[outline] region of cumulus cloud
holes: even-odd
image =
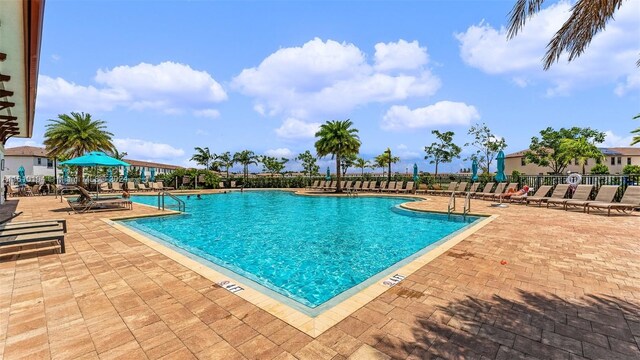
[[[299,47],[282,48],[267,57],[256,67],[245,69],[233,79],[232,86],[244,94],[255,98],[254,109],[260,114],[272,116],[281,114],[299,119],[307,120],[322,115],[344,114],[358,106],[376,102],[381,103],[406,99],[410,97],[432,95],[440,86],[440,80],[426,68],[428,57],[426,48],[421,48],[416,41],[409,43],[402,40],[396,43],[377,44],[374,65],[368,62],[365,54],[353,44],[315,38]],[[400,60],[392,51],[398,51],[409,58]],[[402,73],[393,73],[403,69]]]
[[[185,151],[167,144],[148,141],[139,139],[123,138],[117,138],[112,141],[120,152],[127,152],[129,158],[139,160],[167,160],[179,158],[185,155]]]
[[[381,125],[382,129],[387,130],[404,130],[421,128],[438,125],[467,125],[472,121],[477,120],[481,117],[475,107],[461,102],[441,101],[431,105],[421,108],[411,109],[406,106],[401,106],[395,105],[390,108],[383,117]]]
[[[211,104],[227,100],[227,95],[221,85],[206,72],[192,69],[189,65],[171,62],[163,62],[157,65],[143,63],[133,66],[124,65],[105,70],[99,69],[94,79],[96,84],[80,85],[59,77],[55,78],[44,75],[39,76],[38,93],[38,108],[55,110],[63,104],[65,112],[70,108],[81,111],[110,111],[117,107],[122,107],[136,110],[153,109],[171,114],[180,114],[187,111],[202,112],[209,117],[217,111],[209,108]]]
[[[214,109],[205,109],[201,110],[196,110],[192,113],[197,116],[200,117],[217,118],[220,116],[220,112],[218,110]]]
[[[321,124],[314,122],[306,122],[293,118],[288,118],[284,120],[281,126],[275,130],[277,136],[282,138],[289,139],[298,139],[313,138],[315,134],[319,129]]]
[[[579,58],[568,64],[566,55],[548,71],[542,70],[542,60],[548,42],[567,19],[570,13],[571,4],[566,1],[561,1],[544,9],[530,19],[520,34],[511,40],[507,40],[505,27],[496,28],[484,22],[471,26],[464,32],[455,35],[460,44],[460,55],[464,62],[489,74],[509,76],[517,86],[526,86],[533,80],[541,80],[550,86],[546,94],[550,96],[565,95],[576,88],[591,85],[618,83],[615,93],[623,94],[632,88],[640,88],[637,80],[633,75],[638,73],[635,64],[640,48],[637,37],[640,32],[640,24],[637,20],[640,12],[640,1],[626,1],[616,14],[615,21],[608,22],[606,30],[596,35],[585,53]]]
[[[279,148],[275,149],[270,149],[265,151],[265,155],[272,157],[281,158],[294,159],[295,155],[290,149],[286,148]]]
[[[607,130],[605,133],[605,140],[601,146],[604,147],[629,147],[632,141],[633,137],[632,135],[625,136],[621,136],[616,134],[611,130]],[[640,147],[640,144],[637,144],[633,147]]]

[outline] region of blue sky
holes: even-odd
[[[214,152],[252,150],[256,153],[292,157],[305,150],[313,150],[315,128],[324,121],[350,118],[360,131],[362,156],[369,159],[389,148],[403,160],[394,169],[400,172],[416,161],[422,170],[433,170],[424,160],[424,147],[434,141],[431,130],[452,130],[460,146],[470,139],[466,133],[471,124],[482,121],[508,142],[507,153],[527,148],[531,137],[546,127],[589,126],[608,133],[606,146],[629,146],[629,132],[640,124],[630,118],[640,112],[640,70],[634,66],[640,52],[640,1],[626,1],[604,33],[598,35],[582,58],[568,64],[564,60],[545,73],[540,63],[547,41],[566,18],[570,3],[551,1],[515,40],[505,41],[504,30],[513,1],[340,2],[286,1],[195,2],[177,1],[84,2],[51,0],[46,3],[34,137],[28,140],[12,139],[6,146],[41,144],[47,120],[72,111],[82,111],[107,122],[119,149],[136,159],[188,165],[194,146],[207,146]],[[462,159],[440,168],[443,172],[471,166]]]

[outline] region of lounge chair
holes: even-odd
[[[67,197],[67,201],[71,209],[76,213],[82,213],[92,209],[109,207],[124,208],[132,209],[133,207],[131,199],[118,198],[98,199],[94,199],[85,189],[81,187],[77,187],[77,189],[81,195],[77,200],[72,200]]]
[[[159,182],[156,182],[161,189],[164,190],[175,190],[175,188],[170,186],[164,186],[164,183],[161,181],[157,181]]]
[[[465,195],[468,182],[464,181],[466,182],[460,182],[454,191],[455,194],[458,195]],[[452,193],[446,193],[449,195]]]
[[[526,204],[528,207],[529,203],[537,203],[540,207],[542,203],[547,201],[552,198],[555,199],[564,199],[569,187],[569,184],[558,184],[554,189],[550,197],[545,197],[531,196],[526,199]]]
[[[544,197],[548,194],[552,187],[549,185],[543,185],[538,188],[534,194],[533,197]],[[526,202],[527,198],[528,198],[528,194],[523,194],[525,195],[514,195],[509,198],[510,203],[511,202],[520,203]]]
[[[138,184],[138,189],[141,191],[148,191],[152,189],[148,188],[147,187],[145,184],[141,183]]]
[[[607,216],[610,216],[612,209],[626,214],[629,213],[635,209],[640,207],[640,186],[628,186],[624,193],[622,198],[620,202],[591,202],[586,205],[587,213],[589,213],[591,208],[598,209],[607,210]]]
[[[415,194],[426,194],[428,190],[428,185],[426,184],[420,184],[417,189],[416,188]]]
[[[597,194],[595,200],[567,200],[564,204],[564,208],[566,211],[570,207],[582,207],[584,212],[586,212],[588,204],[596,202],[601,203],[611,203],[613,200],[618,190],[619,186],[617,185],[602,185],[599,190]]]
[[[161,191],[162,189],[162,187],[157,184],[159,183],[155,182],[149,182],[150,190],[155,191]]]
[[[360,189],[361,185],[361,181],[359,179],[358,181],[352,182],[351,186],[348,186],[347,189],[348,190],[352,192],[356,192]]]
[[[347,187],[347,182],[346,180],[342,180],[340,183],[340,188],[341,190],[345,190]]]
[[[32,186],[32,194],[35,195],[41,195],[40,192],[40,185],[38,184]]]
[[[120,183],[119,182],[116,182],[112,183],[112,189],[114,192],[123,191],[123,190]]]
[[[15,212],[11,214],[11,215],[4,219],[0,220],[0,227],[1,226],[2,226],[1,224],[4,224],[21,215],[24,212],[20,211],[22,212]]]
[[[507,195],[514,192],[517,190],[517,183],[511,183],[507,186],[506,186],[502,192],[498,193],[497,188],[496,191],[493,195],[487,197],[493,200],[502,200],[506,197],[508,197],[511,195]]]
[[[377,190],[377,180],[374,180],[369,182],[369,186],[367,187],[366,191],[376,192]]]
[[[414,188],[414,183],[413,181],[409,181],[408,183],[407,181],[405,188],[396,189],[398,193],[403,192],[401,193],[413,192]]]
[[[357,192],[363,191],[367,191],[368,187],[369,187],[370,181],[363,181],[361,186],[359,187],[361,188],[353,189]]]
[[[579,184],[576,189],[572,195],[571,199],[547,199],[547,209],[550,205],[557,206],[562,206],[563,210],[566,206],[566,202],[571,200],[572,201],[587,201],[591,195],[593,189],[593,185]]]
[[[388,183],[388,187],[386,188],[381,188],[381,192],[395,192],[396,190],[397,181],[392,181]]]
[[[109,192],[113,191],[109,188],[109,184],[106,182],[102,182],[104,183],[100,183],[99,188],[100,192]]]
[[[476,191],[471,195],[475,198],[480,198],[484,195],[488,195],[492,194],[491,190],[493,189],[494,185],[494,183],[493,182],[490,182],[486,183],[482,191],[480,192]]]
[[[387,187],[387,181],[382,181],[379,187],[378,189],[377,187],[377,192],[381,192],[385,190]]]
[[[450,182],[447,189],[435,189],[427,191],[427,193],[432,193],[430,194],[438,195],[442,194],[443,195],[447,193],[448,192],[450,193],[456,190],[458,183],[456,182]]]
[[[136,191],[137,189],[134,182],[130,181],[128,182],[127,183],[127,191],[132,192]]]
[[[320,181],[318,180],[317,180],[313,182],[313,184],[305,188],[309,189],[312,189],[317,188],[318,185]]]
[[[498,183],[494,191],[495,192],[485,193],[479,194],[479,197],[484,200],[490,200],[494,199],[497,195],[501,195],[505,189],[505,188],[507,184],[506,182],[500,182],[502,183]]]
[[[65,252],[64,235],[67,231],[66,220],[48,220],[40,221],[18,222],[0,225],[0,249],[6,250],[0,253],[0,257],[4,257],[49,250],[58,250],[60,254]],[[31,244],[38,244],[41,243],[55,243],[55,245],[46,247],[37,247],[29,249],[12,250],[6,251],[7,248]]]
[[[237,187],[236,182],[237,181],[230,181],[230,188],[235,188]]]
[[[472,182],[470,189],[467,191],[463,192],[463,193],[465,196],[469,194],[473,195],[476,193],[479,186],[479,182],[474,182],[473,184]]]
[[[326,182],[325,180],[320,180],[322,181],[319,181],[318,185],[317,185],[311,188],[314,190],[320,190],[325,186]]]
[[[334,181],[326,181],[324,186],[322,188],[323,191],[331,190],[333,187]]]

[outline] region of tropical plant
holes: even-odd
[[[358,130],[350,127],[354,124],[349,119],[342,121],[328,121],[320,126],[319,130],[314,136],[319,139],[315,143],[316,151],[319,157],[331,155],[336,162],[336,169],[337,183],[336,192],[341,192],[341,161],[342,157],[358,153],[361,143],[357,134]]]
[[[442,133],[437,130],[433,130],[432,132],[436,137],[438,141],[433,143],[424,149],[426,153],[425,159],[427,160],[432,159],[428,162],[431,164],[435,164],[435,175],[438,175],[438,167],[439,163],[451,163],[455,158],[459,158],[462,149],[457,145],[453,143],[454,132],[450,131]]]
[[[257,165],[260,157],[256,155],[253,151],[247,150],[243,150],[235,153],[233,157],[233,161],[242,165],[243,167],[243,177],[245,181],[248,177],[248,173],[249,175],[248,169],[250,165]]]
[[[588,159],[594,159],[599,162],[603,157],[602,153],[595,144],[591,142],[587,138],[581,137],[576,139],[562,139],[560,146],[560,151],[564,152],[568,156],[573,159],[576,159],[578,163],[582,166],[582,174],[586,173],[585,167]]]
[[[607,22],[614,18],[614,14],[624,2],[624,0],[576,0],[571,9],[571,14],[562,26],[555,34],[548,44],[546,53],[543,61],[545,70],[549,69],[560,57],[565,51],[569,53],[568,62],[578,58],[586,49],[595,35],[605,29]],[[545,0],[517,0],[509,15],[508,38],[510,39],[516,36],[523,27],[528,19],[540,11]],[[640,66],[640,58],[635,65]]]
[[[590,169],[590,174],[596,174],[601,175],[610,174],[609,169],[605,164],[600,163],[595,165]]]
[[[44,135],[44,143],[47,152],[47,156],[51,158],[73,158],[81,156],[90,151],[101,151],[112,153],[116,150],[112,140],[113,134],[106,129],[106,122],[101,120],[93,120],[90,114],[84,113],[71,112],[70,115],[64,114],[60,114],[57,119],[49,119],[50,123],[46,125],[46,131]],[[83,185],[83,167],[77,167],[77,180],[79,185]]]
[[[384,174],[384,168],[387,167],[388,169],[388,174],[387,172],[388,177],[391,177],[391,164],[397,163],[400,161],[400,157],[392,156],[390,148],[386,148],[388,149],[381,154],[376,157],[375,160],[376,165],[383,168],[383,176]]]
[[[218,162],[220,167],[225,169],[227,179],[228,177],[229,179],[229,169],[234,165],[235,161],[233,157],[231,156],[230,152],[225,152],[221,154],[216,156],[216,161]]]
[[[562,150],[561,144],[564,139],[573,139],[584,138],[593,143],[602,143],[605,137],[605,133],[589,128],[585,128],[573,127],[568,129],[562,128],[558,130],[549,127],[540,131],[540,138],[536,137],[532,137],[530,146],[524,155],[525,161],[544,167],[549,167],[552,173],[557,174],[562,174],[573,159],[574,158]]]
[[[468,134],[473,136],[473,141],[464,145],[467,146],[472,146],[476,148],[476,153],[471,155],[467,160],[477,160],[479,166],[484,172],[489,173],[491,165],[498,153],[500,151],[505,149],[507,145],[504,138],[495,136],[486,124],[482,123],[483,124],[475,124],[469,129]]]
[[[630,132],[633,134],[635,134],[630,145],[634,145],[640,143],[640,128],[638,128]],[[633,118],[634,119],[640,119],[640,113]]]
[[[316,163],[317,159],[308,149],[304,152],[299,154],[295,159],[296,161],[300,161],[302,165],[303,169],[302,173],[310,177],[319,173],[319,167]]]
[[[275,176],[276,174],[280,174],[285,167],[286,164],[289,160],[285,158],[281,158],[279,159],[275,157],[264,156],[260,159],[263,165],[263,171],[271,173],[272,176]]]
[[[358,159],[357,154],[353,153],[343,156],[342,155],[341,163],[342,175],[346,175],[348,168],[355,166],[355,164],[357,160]]]
[[[628,175],[632,175],[630,174],[636,175],[640,174],[640,165],[634,165],[628,164],[630,165],[627,165],[623,168],[622,173]]]
[[[361,169],[361,175],[364,176],[364,172],[365,168],[370,167],[370,162],[362,158],[357,158],[354,165],[356,167]]]
[[[194,161],[199,165],[201,165],[205,167],[205,169],[209,169],[209,166],[211,162],[215,159],[215,154],[211,153],[208,147],[200,148],[202,147],[195,147],[194,150],[195,150],[195,154],[191,157],[190,161]]]

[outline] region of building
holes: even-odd
[[[24,138],[30,138],[33,133],[34,118],[38,77],[44,8],[44,0],[33,0],[29,1],[0,1],[0,179],[5,173],[4,145],[10,137]],[[0,198],[0,202],[4,202],[4,198]]]
[[[143,169],[145,170],[145,174],[148,176],[150,175],[151,169],[155,169],[155,174],[157,175],[169,173],[178,169],[184,168],[180,166],[159,163],[143,161],[127,159],[122,159],[131,165],[130,170],[136,170],[140,171]]]
[[[636,147],[614,147],[610,148],[600,148],[604,158],[601,163],[607,166],[611,174],[621,174],[623,169],[627,165],[640,165],[640,148]],[[542,167],[525,161],[524,155],[528,150],[521,151],[506,155],[505,160],[505,170],[508,175],[514,170],[530,175],[547,174],[552,170],[548,167]],[[568,165],[564,172],[582,172],[582,166],[576,161],[572,161],[569,166]],[[587,173],[596,163],[596,159],[587,159],[585,166]]]

